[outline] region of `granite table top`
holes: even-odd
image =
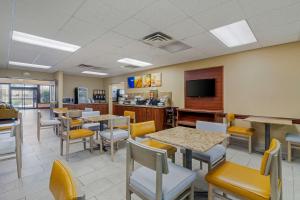
[[[292,125],[293,123],[291,119],[286,119],[270,117],[249,117],[245,119],[247,121],[260,123],[271,124],[288,125]]]
[[[191,151],[205,152],[207,151],[216,145],[223,142],[225,139],[229,137],[229,135],[224,133],[207,131],[197,129],[178,126],[178,127],[173,128],[160,131],[150,134],[147,135],[147,137],[161,142],[177,146],[183,148],[193,150]]]
[[[84,121],[95,122],[105,121],[114,119],[120,117],[116,115],[106,114],[102,114],[104,115],[94,116],[83,118],[82,118]]]

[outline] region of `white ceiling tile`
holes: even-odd
[[[184,11],[187,15],[192,16],[201,13],[201,12],[209,9],[214,7],[223,2],[227,0],[190,0],[186,1],[182,0],[170,0],[170,2],[177,6],[180,9]]]
[[[152,27],[133,18],[130,19],[124,22],[115,28],[114,31],[121,34],[133,39],[140,40],[145,36],[155,32],[159,29],[157,29]]]
[[[93,25],[86,22],[78,19],[72,18],[64,27],[63,29],[56,34],[55,38],[58,40],[71,43],[73,44],[82,46],[87,44],[88,43],[104,34],[107,30],[102,27]]]
[[[204,33],[181,40],[183,42],[193,47],[205,46],[210,45],[219,46],[217,47],[223,48],[226,46],[224,45],[211,34],[208,32],[204,32]]]
[[[28,63],[32,63],[34,60],[40,53],[42,49],[40,47],[23,43],[17,42],[12,42],[11,45],[10,60],[20,62]]]
[[[102,48],[108,47],[106,46],[122,47],[134,41],[134,40],[131,39],[127,37],[121,35],[117,33],[111,31],[106,33],[101,37],[94,42],[98,44],[96,45],[100,45],[104,47]]]
[[[34,60],[33,63],[36,64],[52,66],[54,66],[60,62],[61,61],[68,56],[72,55],[71,54],[70,52],[59,51],[52,49],[48,49],[50,50],[45,51],[37,56]]]
[[[11,11],[12,1],[8,0],[2,0],[0,3],[0,25],[1,23],[0,30],[0,68],[2,67],[6,67],[8,62],[10,36],[10,31],[12,19],[11,18]]]
[[[119,12],[110,6],[107,5],[98,0],[87,0],[82,6],[76,13],[74,17],[85,21],[101,28],[102,29],[110,29],[116,26],[126,19],[128,17],[127,16]]]
[[[179,40],[192,36],[199,34],[205,31],[205,29],[204,29],[192,19],[191,18],[187,18],[174,24],[167,28],[163,29],[163,32],[176,39]]]
[[[116,9],[120,12],[127,15],[128,16],[130,16],[136,13],[143,8],[156,2],[158,0],[125,0],[127,1],[121,0],[101,0],[101,2],[103,2],[108,5]]]
[[[200,14],[196,15],[193,17],[200,25],[208,30],[222,26],[229,24],[245,19],[245,17],[238,4],[234,1],[228,1],[230,2],[220,4],[212,8],[202,12]]]
[[[267,38],[263,40],[260,42],[262,45],[264,47],[276,45],[283,44],[291,42],[299,41],[300,39],[300,35],[298,34],[292,34],[290,35],[272,35],[272,37]]]
[[[135,16],[136,19],[141,21],[153,27],[158,29],[162,29],[173,24],[182,19],[186,18],[186,15],[185,15],[176,7],[167,1],[163,0],[160,0],[142,10],[136,15]]]
[[[274,9],[282,8],[286,6],[290,5],[294,3],[299,2],[299,0],[236,0],[241,6],[245,13],[248,17],[256,16],[264,13],[268,13],[270,11]]]

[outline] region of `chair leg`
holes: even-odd
[[[203,168],[202,161],[200,161],[200,168],[202,171]]]
[[[252,151],[252,136],[249,136],[248,143],[249,143],[248,146],[248,150],[251,155]]]
[[[111,143],[111,160],[114,161],[114,144],[112,140]]]
[[[291,142],[288,142],[288,162],[291,162],[292,158],[292,153]]]
[[[81,139],[83,140],[83,145],[85,151],[86,149],[86,138]]]
[[[194,184],[192,184],[191,187],[190,191],[189,200],[194,200]]]
[[[129,189],[126,189],[126,200],[131,200],[131,193]]]
[[[37,138],[40,143],[40,127],[41,126],[37,125]]]
[[[172,156],[171,154],[171,159],[172,163],[175,163],[175,152]]]
[[[93,146],[94,148],[93,141],[93,136],[91,136],[90,139],[90,152],[93,152]]]
[[[210,184],[208,184],[208,200],[213,200],[214,199],[213,186]]]
[[[61,137],[60,142],[60,155],[63,156],[63,139]]]
[[[186,157],[185,153],[182,154],[183,158],[183,164],[182,162],[183,167],[187,167],[186,166],[185,160],[186,162]]]
[[[70,148],[69,140],[66,140],[66,160],[69,161],[69,146]]]

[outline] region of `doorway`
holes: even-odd
[[[37,86],[35,85],[11,84],[10,93],[11,105],[14,107],[22,109],[28,109],[37,108]]]

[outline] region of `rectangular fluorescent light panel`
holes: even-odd
[[[25,63],[13,61],[9,61],[9,64],[12,65],[22,67],[32,68],[47,69],[51,68],[51,66],[41,65],[35,64]]]
[[[100,72],[89,71],[84,71],[81,73],[85,74],[98,75],[102,75],[100,76],[107,75],[109,74]]]
[[[118,62],[131,65],[142,67],[144,67],[152,65],[153,64],[149,63],[133,59],[129,58],[122,58],[124,59],[119,59]]]
[[[15,41],[26,43],[39,46],[51,48],[61,50],[63,51],[74,52],[80,48],[80,46],[75,45],[58,41],[41,37],[25,33],[16,31],[13,31],[12,39]]]
[[[234,47],[248,44],[252,43],[257,42],[257,41],[247,22],[243,20],[227,25],[211,30],[209,31],[228,47]]]

